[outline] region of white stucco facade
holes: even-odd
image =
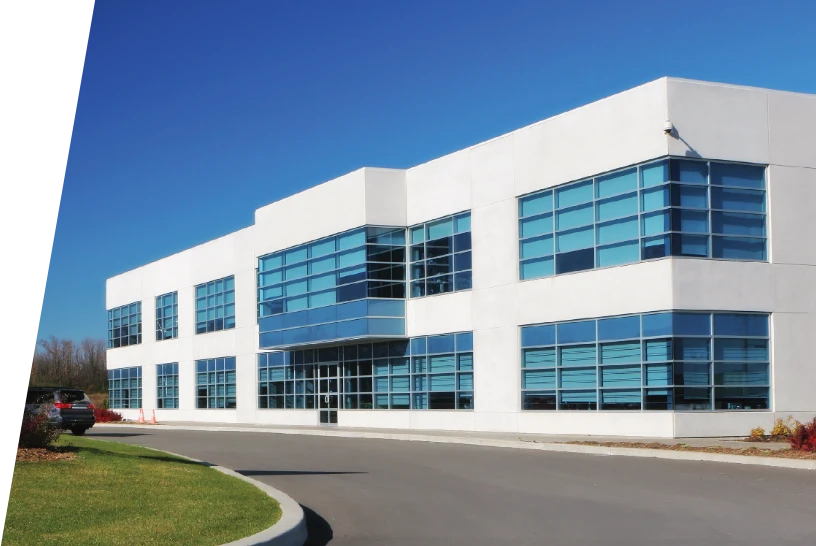
[[[770,429],[775,418],[792,416],[801,420],[816,415],[816,366],[807,347],[816,331],[816,224],[809,221],[816,206],[816,96],[668,78],[663,78],[407,170],[364,168],[257,210],[252,226],[107,280],[107,309],[141,301],[142,341],[136,345],[108,349],[108,369],[142,366],[142,407],[148,415],[156,408],[156,364],[178,362],[179,409],[157,409],[157,420],[294,425],[316,425],[319,421],[316,409],[259,409],[257,359],[259,348],[256,272],[258,257],[366,225],[405,227],[470,210],[472,242],[472,289],[406,300],[405,338],[472,331],[474,402],[472,410],[338,410],[339,426],[665,437],[744,435],[757,425]],[[588,410],[531,411],[522,409],[520,328],[526,325],[672,310],[758,312],[770,314],[770,408],[750,411]],[[766,165],[767,261],[744,261],[668,257],[529,280],[519,280],[519,196],[666,156]],[[236,358],[237,404],[236,409],[196,409],[195,361],[219,357]],[[195,285],[232,275],[235,280],[235,329],[195,334]],[[154,333],[156,295],[178,292],[178,338],[157,342]],[[672,135],[663,132],[667,118],[676,127]],[[136,418],[138,410],[126,409],[125,417]]]

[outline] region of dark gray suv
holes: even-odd
[[[62,429],[70,430],[74,435],[82,435],[95,424],[94,407],[87,395],[80,389],[64,387],[29,387],[25,407],[33,409],[37,406],[50,404],[54,406],[49,415],[49,419]]]

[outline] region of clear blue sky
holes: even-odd
[[[772,3],[758,0],[668,3],[655,1],[581,2],[439,0],[435,1],[192,1],[150,2],[96,0],[39,331],[40,338],[51,335],[74,339],[106,337],[105,278],[252,224],[254,209],[363,166],[406,168],[665,75],[816,93],[816,2],[800,0]]]

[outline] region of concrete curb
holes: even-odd
[[[791,459],[686,451],[676,451],[641,448],[626,448],[529,441],[523,440],[507,440],[453,436],[428,435],[408,433],[389,433],[328,429],[324,430],[277,428],[262,428],[231,426],[201,426],[160,424],[162,425],[119,425],[124,427],[141,429],[162,428],[172,430],[214,432],[245,432],[353,438],[379,439],[482,446],[594,455],[619,456],[694,461],[703,461],[806,470],[816,470],[816,460]],[[117,426],[113,423],[103,426]]]
[[[222,545],[223,546],[302,546],[308,538],[308,533],[304,513],[300,505],[293,499],[285,493],[266,484],[243,475],[233,470],[176,453],[143,446],[138,446],[154,451],[174,456],[210,467],[224,474],[237,478],[254,486],[261,490],[278,502],[281,509],[281,517],[277,522],[268,528],[253,535]]]

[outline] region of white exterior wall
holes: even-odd
[[[108,280],[108,308],[142,299],[143,344],[109,351],[109,368],[143,365],[143,403],[146,411],[155,407],[155,363],[180,362],[180,409],[157,412],[158,419],[316,425],[316,410],[257,410],[255,356],[258,346],[255,313],[255,264],[258,256],[367,224],[408,226],[470,209],[472,218],[473,256],[473,290],[407,300],[406,335],[415,336],[473,330],[475,411],[340,411],[341,426],[665,437],[746,434],[752,427],[772,425],[774,417],[816,415],[816,400],[808,388],[816,377],[808,345],[816,326],[816,246],[812,242],[816,229],[806,216],[816,208],[816,140],[808,130],[816,121],[816,97],[765,90],[664,78],[405,171],[365,168],[257,210],[252,227]],[[673,309],[772,312],[772,412],[520,412],[520,325],[664,310]],[[769,263],[671,258],[520,282],[518,270],[518,196],[666,155],[768,164]],[[194,410],[194,359],[236,355],[238,359],[238,410]],[[194,336],[193,285],[232,274],[236,275],[237,326],[234,330]],[[179,289],[179,340],[155,342],[152,329],[154,295]],[[677,129],[674,136],[664,135],[663,124],[668,117]]]

